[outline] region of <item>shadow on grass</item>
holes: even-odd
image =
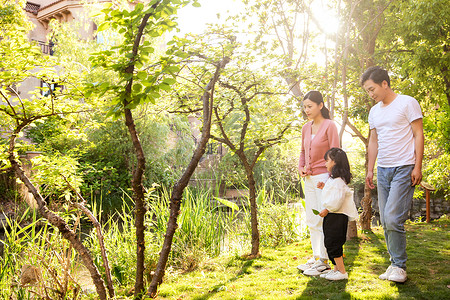
[[[400,298],[429,299],[450,299],[450,289],[447,287],[450,283],[450,273],[447,268],[450,264],[450,258],[448,254],[449,246],[449,228],[443,226],[450,224],[449,219],[438,221],[430,223],[414,224],[405,226],[407,233],[407,248],[408,260],[407,264],[408,280],[403,284],[396,284],[397,286]]]
[[[351,299],[351,294],[345,291],[347,283],[347,280],[335,281],[330,281],[326,279],[322,278],[318,276],[313,276],[308,282],[306,287],[303,291],[301,295],[296,298],[299,299]],[[347,271],[350,276],[353,263],[355,259],[358,255],[360,244],[360,238],[354,238],[348,241],[347,241],[344,247],[344,263]],[[307,276],[301,274],[299,276]]]
[[[371,232],[364,232],[363,234],[366,239],[365,239],[370,246],[376,248],[375,254],[379,255],[379,256],[383,261],[383,263],[378,263],[374,262],[373,264],[366,266],[368,272],[372,273],[376,278],[375,280],[382,280],[378,279],[379,275],[380,275],[386,271],[390,264],[389,254],[387,250],[384,238],[380,239],[376,234],[370,231]],[[392,286],[396,286],[399,294],[398,296],[381,295],[380,297],[383,299],[402,299],[406,298],[423,299],[438,299],[436,298],[430,298],[424,295],[420,289],[416,285],[414,280],[409,279],[407,282],[403,283],[388,282]],[[384,232],[381,228],[381,232],[384,236]],[[413,238],[412,241],[407,242],[415,242]],[[361,245],[364,247],[364,244]]]
[[[418,226],[414,226],[407,229],[407,236],[408,270],[408,280],[404,283],[387,282],[392,287],[396,287],[399,295],[379,295],[383,299],[448,299],[449,295],[446,289],[446,282],[445,278],[439,286],[441,287],[436,290],[436,283],[438,283],[434,278],[426,275],[432,275],[433,271],[431,271],[429,263],[436,261],[436,266],[435,273],[443,272],[447,271],[445,266],[449,264],[449,258],[442,253],[440,248],[430,243],[423,243],[422,237],[425,236],[429,239],[438,241],[443,238],[435,232],[426,232]],[[364,266],[368,272],[373,274],[377,281],[379,275],[383,273],[389,267],[390,263],[389,256],[384,239],[378,237],[374,232],[364,232],[360,241],[362,247],[371,247],[376,248],[371,252],[377,255],[378,260],[371,264]],[[346,296],[341,299],[348,299]],[[383,229],[380,233],[384,234]],[[380,263],[379,257],[383,262]],[[353,258],[358,256],[354,254]],[[422,290],[418,285],[422,286]]]
[[[227,286],[228,284],[233,282],[243,277],[244,275],[249,273],[249,269],[251,268],[255,261],[255,259],[248,260],[242,259],[244,258],[239,258],[239,259],[244,261],[244,262],[241,268],[237,274],[233,277],[229,279],[214,286],[213,287],[207,294],[192,298],[198,300],[206,300],[212,297],[217,293],[222,291],[222,288]]]

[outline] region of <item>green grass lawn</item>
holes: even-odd
[[[274,249],[261,249],[262,258],[250,260],[243,259],[238,256],[217,258],[207,262],[198,270],[187,274],[168,273],[166,281],[160,286],[159,299],[434,299],[450,299],[450,221],[448,217],[428,223],[410,223],[406,225],[408,246],[408,282],[401,284],[381,280],[377,277],[389,266],[389,262],[382,229],[378,227],[373,228],[373,232],[367,233],[358,232],[358,237],[346,243],[344,251],[346,267],[350,278],[344,281],[331,282],[321,278],[304,276],[295,267],[312,255],[308,239],[291,245]]]

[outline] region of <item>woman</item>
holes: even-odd
[[[322,94],[317,91],[310,91],[305,96],[303,102],[303,108],[310,121],[303,126],[302,131],[302,147],[299,164],[299,171],[305,182],[305,198],[306,224],[309,228],[313,257],[303,264],[296,267],[303,272],[303,274],[312,276],[319,275],[330,270],[327,253],[324,243],[324,238],[322,226],[323,219],[320,216],[313,213],[313,209],[318,211],[322,211],[321,198],[322,191],[318,186],[318,182],[326,182],[329,176],[325,163],[324,155],[330,149],[334,147],[340,147],[339,142],[339,138],[336,126],[329,116],[329,110],[325,107]]]

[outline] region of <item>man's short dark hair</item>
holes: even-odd
[[[382,82],[385,81],[387,82],[388,86],[390,86],[390,78],[386,70],[385,70],[378,66],[375,66],[368,68],[362,75],[360,79],[360,84],[362,87],[367,80],[371,80],[375,83],[381,85]]]

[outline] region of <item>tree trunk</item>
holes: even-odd
[[[256,185],[253,174],[253,170],[243,160],[243,163],[246,167],[247,178],[249,187],[249,200],[250,204],[251,222],[251,231],[252,229],[251,237],[252,235],[251,242],[252,246],[251,251],[249,258],[255,258],[260,255],[259,251],[260,241],[260,233],[258,227],[258,221],[257,214],[258,210],[256,200]]]
[[[353,238],[356,237],[357,237],[357,226],[356,221],[349,221],[348,224],[347,231],[347,235],[346,239],[348,240]]]
[[[360,216],[360,225],[362,230],[371,230],[372,210],[372,205],[371,190],[367,184],[365,184],[364,189],[364,195],[362,199],[361,200],[361,205],[363,210]],[[366,144],[365,163],[365,174],[367,174],[368,166],[368,144]],[[370,133],[369,131],[369,136],[367,140],[367,142],[370,138]]]
[[[133,199],[135,203],[135,216],[136,238],[137,249],[136,250],[137,257],[136,266],[136,275],[134,291],[134,299],[141,299],[145,292],[144,283],[144,272],[145,268],[144,264],[145,244],[145,230],[144,221],[146,210],[144,202],[145,192],[142,182],[145,169],[145,157],[134,122],[131,110],[127,107],[131,98],[133,83],[133,75],[135,68],[135,58],[138,54],[139,48],[144,31],[150,17],[154,13],[146,13],[142,19],[136,35],[131,53],[132,57],[130,65],[125,69],[125,73],[129,74],[131,78],[127,83],[125,90],[125,97],[123,101],[125,119],[125,123],[129,131],[137,159],[137,165],[132,174],[132,181]],[[157,0],[152,6],[153,11],[161,3]]]
[[[341,79],[343,94],[343,110],[342,125],[340,129],[339,136],[339,140],[342,148],[342,141],[344,132],[346,127],[348,123],[348,98],[349,94],[347,88],[347,76],[348,58],[350,43],[350,29],[351,19],[355,9],[355,5],[352,5],[351,10],[349,17],[346,21],[345,38],[344,43],[344,47],[342,57],[342,70]],[[349,221],[348,226],[347,235],[347,239],[357,237],[357,230],[356,221]]]
[[[82,212],[86,214],[96,229],[97,235],[98,240],[101,251],[102,261],[103,259],[103,265],[105,269],[105,274],[107,286],[109,293],[110,298],[114,298],[115,294],[110,268],[108,257],[104,242],[104,237],[102,232],[101,225],[93,214],[85,205],[86,202],[82,196],[69,182],[64,176],[64,178],[67,184],[74,192],[77,196],[81,202],[80,203],[76,202],[71,204],[82,211]]]
[[[157,296],[157,288],[162,282],[166,266],[171,249],[174,233],[178,227],[177,220],[180,210],[181,202],[184,189],[188,184],[190,179],[206,149],[207,142],[209,142],[213,109],[214,89],[215,83],[218,81],[221,69],[223,69],[230,60],[227,56],[222,61],[217,64],[215,74],[206,87],[202,97],[203,107],[203,122],[202,135],[189,164],[179,181],[174,186],[170,202],[170,214],[164,241],[158,262],[148,291],[147,296],[154,298]]]
[[[14,157],[14,148],[16,136],[12,135],[10,143],[9,156],[9,160],[16,175],[25,185],[30,193],[32,193],[37,203],[39,212],[49,223],[58,228],[62,236],[67,240],[68,240],[80,256],[84,264],[89,271],[97,292],[99,299],[103,300],[107,300],[107,294],[103,279],[94,263],[90,253],[67,224],[61,217],[49,210],[44,199],[35,186],[34,186],[26,175],[24,171]]]
[[[134,122],[132,114],[130,109],[125,108],[124,112],[125,114],[125,123],[129,130],[130,135],[135,151],[137,158],[137,165],[133,171],[132,180],[133,199],[135,203],[135,217],[136,239],[136,243],[137,247],[136,252],[137,256],[136,267],[136,278],[134,295],[135,299],[141,299],[145,291],[144,286],[144,273],[145,267],[144,263],[145,257],[145,227],[144,222],[145,214],[147,210],[144,203],[145,195],[144,187],[142,182],[145,169],[145,156],[143,150]]]

